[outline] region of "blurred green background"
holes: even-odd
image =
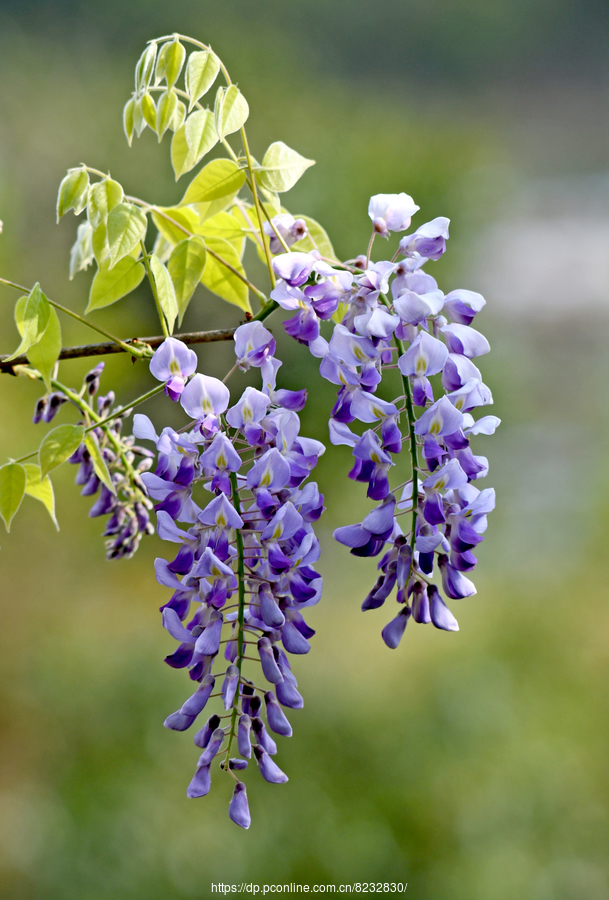
[[[279,788],[247,776],[254,826],[244,833],[227,819],[228,787],[219,776],[209,797],[189,802],[184,792],[198,755],[189,736],[163,730],[162,721],[187,696],[187,676],[162,664],[172,642],[160,627],[158,608],[168,595],[152,578],[152,559],[165,549],[149,538],[132,561],[105,563],[99,530],[66,465],[55,477],[61,533],[57,535],[39,504],[27,499],[2,547],[0,814],[0,895],[8,900],[157,900],[208,897],[212,881],[292,882],[409,881],[408,895],[429,900],[603,900],[609,898],[608,557],[607,401],[609,314],[608,6],[600,0],[300,0],[103,3],[0,0],[0,275],[28,285],[39,279],[50,297],[83,311],[91,273],[67,280],[68,252],[76,231],[73,217],[54,225],[55,190],[67,167],[83,162],[112,173],[132,193],[166,204],[181,196],[170,169],[168,139],[159,147],[148,132],[129,150],[122,134],[121,109],[131,90],[133,66],[147,39],[176,29],[212,43],[251,102],[250,140],[258,157],[272,140],[283,140],[317,162],[285,200],[289,209],[319,218],[344,257],[363,251],[368,235],[367,200],[372,193],[406,190],[422,208],[415,224],[443,214],[452,218],[450,252],[434,267],[444,291],[461,286],[483,291],[489,302],[479,321],[494,350],[481,364],[503,423],[495,438],[478,438],[477,452],[488,453],[499,502],[480,555],[477,596],[452,605],[462,628],[458,635],[410,625],[398,651],[386,650],[379,636],[391,608],[361,615],[359,605],[374,577],[373,563],[354,559],[330,539],[333,527],[358,520],[371,505],[349,481],[347,448],[328,451],[317,471],[329,505],[321,525],[325,598],[308,618],[318,631],[311,653],[295,665],[306,707],[292,715],[294,739],[281,742],[279,761],[291,780]],[[30,425],[37,385],[2,375],[0,442],[3,458],[31,451],[47,426]],[[322,438],[333,394],[304,350],[281,339],[283,386],[311,388],[302,432]],[[144,290],[97,317],[127,335],[157,333],[149,298]],[[189,329],[236,321],[232,309],[202,294],[183,325]],[[15,347],[11,291],[0,287],[1,352]],[[213,375],[227,370],[231,349],[219,345],[198,350],[202,364]],[[107,360],[105,390],[132,372],[126,358]],[[62,378],[77,385],[88,365],[64,362]],[[64,322],[65,344],[87,340],[86,332]],[[149,411],[158,424],[177,414],[161,401]],[[152,382],[142,365],[129,397]]]

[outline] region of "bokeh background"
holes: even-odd
[[[68,253],[76,229],[72,215],[54,225],[55,190],[66,168],[82,161],[113,174],[132,193],[166,204],[182,195],[171,177],[168,139],[159,147],[148,131],[129,151],[121,131],[121,109],[131,90],[133,66],[147,39],[177,30],[212,42],[251,103],[250,137],[255,155],[279,138],[318,162],[285,200],[290,210],[320,219],[344,257],[361,252],[368,238],[367,200],[372,193],[406,190],[423,207],[415,224],[443,214],[453,219],[449,252],[435,268],[442,287],[479,289],[489,300],[479,323],[494,351],[480,362],[504,424],[494,438],[478,438],[478,452],[488,453],[499,502],[481,552],[476,597],[453,604],[462,631],[450,634],[411,625],[398,651],[387,650],[379,637],[388,611],[358,612],[374,569],[331,542],[333,527],[358,520],[370,505],[349,480],[346,448],[330,449],[317,470],[329,505],[321,526],[326,595],[309,619],[318,632],[311,653],[296,666],[306,708],[292,716],[296,734],[279,749],[290,782],[280,788],[247,778],[254,823],[246,834],[227,819],[228,787],[219,776],[209,797],[189,802],[184,793],[197,757],[189,735],[163,730],[162,719],[185,698],[186,678],[161,662],[172,642],[160,627],[158,608],[167,595],[152,578],[152,560],[163,548],[151,537],[132,561],[105,563],[99,520],[91,520],[66,465],[55,476],[60,533],[56,534],[41,506],[28,498],[1,546],[0,715],[0,894],[8,900],[186,900],[211,896],[211,882],[284,882],[409,881],[408,895],[427,900],[604,900],[609,897],[609,618],[607,606],[609,380],[609,9],[603,0],[265,0],[104,1],[0,0],[0,274],[28,285],[39,279],[50,297],[83,311],[91,273],[67,280]],[[30,424],[37,386],[3,375],[0,401],[2,459],[33,450],[46,426]],[[284,386],[311,388],[302,431],[323,439],[332,396],[306,352],[282,339]],[[125,335],[157,333],[149,298],[144,291],[97,317]],[[191,329],[236,321],[233,310],[201,292],[184,325]],[[0,286],[1,352],[14,349],[13,293]],[[198,350],[206,372],[226,372],[231,348],[220,345]],[[126,358],[108,359],[105,390],[133,374]],[[63,362],[63,379],[79,384],[87,364]],[[65,344],[87,340],[85,332],[65,321]],[[148,411],[159,424],[176,414],[161,402]],[[141,365],[130,397],[151,382]]]

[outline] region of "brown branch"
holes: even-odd
[[[112,342],[99,343],[63,348],[59,355],[58,360],[79,358],[113,354],[126,352],[123,347]],[[179,334],[173,336],[186,344],[191,344],[231,340],[234,334],[235,329],[223,329],[217,330]],[[4,362],[8,355],[0,355],[0,372],[14,374],[13,367],[28,363],[27,356],[22,355],[13,359],[8,363]],[[152,348],[158,347],[165,340],[164,335],[139,339],[135,338],[124,342],[128,344],[134,342],[146,344]]]

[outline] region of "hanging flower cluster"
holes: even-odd
[[[287,654],[306,654],[314,631],[305,622],[302,611],[320,600],[323,581],[313,567],[319,556],[319,544],[312,527],[323,511],[323,500],[314,481],[303,484],[325,448],[320,442],[301,437],[298,413],[306,402],[306,392],[276,389],[276,372],[282,363],[273,356],[276,344],[270,332],[257,320],[238,327],[235,333],[236,362],[242,369],[261,368],[263,389],[248,387],[232,407],[228,387],[218,379],[196,372],[196,355],[177,339],[167,338],[151,360],[150,369],[194,421],[186,432],[165,428],[159,436],[147,416],[134,416],[134,436],[154,442],[157,450],[157,469],[141,476],[150,497],[156,501],[157,531],[161,539],[180,545],[172,562],[160,557],[155,563],[157,581],[174,592],[162,609],[163,625],[179,645],[165,660],[173,668],[187,668],[197,688],[178,710],[165,720],[166,727],[181,732],[191,727],[212,696],[220,698],[220,707],[194,735],[194,742],[202,752],[187,795],[198,798],[209,793],[213,761],[232,774],[236,782],[228,815],[244,829],[250,824],[246,787],[234,773],[246,768],[253,754],[264,780],[282,784],[288,778],[272,759],[278,747],[267,730],[286,737],[293,733],[282,707],[297,709],[304,705]],[[271,687],[259,686],[260,674]]]
[[[272,263],[279,280],[271,296],[284,309],[298,311],[283,324],[287,333],[308,346],[313,355],[321,358],[320,374],[339,388],[329,424],[330,442],[350,446],[355,461],[348,477],[367,484],[367,497],[381,503],[358,524],[337,528],[335,538],[358,556],[376,556],[388,547],[379,564],[380,576],[361,606],[365,610],[380,607],[396,588],[400,611],[381,632],[387,646],[397,648],[410,615],[419,623],[430,623],[444,630],[458,630],[458,625],[431,578],[438,572],[445,596],[454,600],[475,594],[475,586],[467,576],[477,563],[474,551],[483,538],[495,499],[493,489],[479,489],[474,483],[488,474],[487,458],[473,454],[469,439],[476,434],[492,434],[500,421],[495,415],[474,420],[472,410],[492,403],[492,396],[473,360],[489,351],[488,340],[470,324],[486,303],[480,294],[462,288],[444,295],[434,278],[422,270],[427,261],[439,259],[446,249],[449,220],[440,216],[402,238],[393,260],[371,263],[370,255],[375,237],[406,230],[418,208],[407,194],[372,196],[368,212],[374,226],[368,252],[338,269],[321,258],[319,252],[278,254]],[[378,395],[385,371],[397,369],[402,377],[402,393],[389,402]],[[390,472],[404,447],[411,457],[411,479],[391,489]],[[320,333],[320,322],[331,319],[335,322],[329,342]],[[371,426],[359,434],[349,427],[355,420]],[[405,535],[397,518],[406,514],[411,526]]]

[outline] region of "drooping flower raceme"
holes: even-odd
[[[172,668],[187,668],[195,690],[179,709],[166,718],[165,726],[178,732],[190,729],[214,697],[219,708],[195,729],[194,742],[201,752],[187,796],[202,797],[209,792],[214,764],[230,772],[236,783],[228,812],[232,820],[246,829],[250,823],[246,789],[238,775],[253,757],[265,781],[282,784],[288,778],[273,760],[278,748],[270,732],[285,737],[293,732],[283,709],[298,709],[304,704],[291,668],[290,656],[308,653],[313,632],[302,613],[321,598],[322,580],[314,568],[320,548],[312,527],[323,511],[323,498],[314,482],[304,483],[325,448],[320,442],[301,437],[298,411],[304,404],[306,393],[276,390],[276,375],[281,362],[272,356],[276,345],[269,331],[255,320],[236,329],[235,348],[240,365],[262,367],[262,391],[249,386],[232,406],[228,388],[216,378],[195,373],[176,396],[193,421],[185,433],[165,428],[159,435],[146,415],[134,416],[134,436],[156,444],[157,468],[141,477],[156,507],[158,537],[179,547],[171,562],[159,557],[155,563],[157,581],[174,592],[162,609],[164,627],[178,644],[165,660]],[[150,369],[161,381],[166,378],[167,340],[152,358]],[[170,350],[178,360],[183,352],[172,339]]]
[[[321,359],[320,374],[339,388],[329,424],[330,442],[351,447],[354,461],[349,477],[367,485],[367,496],[379,504],[358,524],[339,527],[334,536],[356,556],[381,556],[378,579],[361,606],[365,610],[380,607],[395,590],[400,611],[381,632],[387,646],[397,648],[409,618],[447,630],[459,629],[441,594],[453,601],[476,593],[469,575],[477,563],[475,552],[487,528],[487,515],[494,507],[494,490],[476,486],[488,473],[487,458],[474,454],[469,439],[478,434],[492,435],[500,420],[490,414],[474,420],[473,411],[492,403],[492,396],[474,360],[490,351],[488,341],[471,323],[486,303],[480,294],[460,288],[444,295],[434,278],[422,270],[424,265],[445,253],[450,221],[440,216],[401,239],[393,260],[369,262],[374,233],[388,238],[390,232],[406,230],[418,208],[407,194],[371,197],[368,213],[374,224],[369,252],[350,263],[331,266],[315,253],[284,253],[274,257],[273,266],[279,279],[271,296],[285,309],[301,310],[285,323],[285,329]],[[390,402],[377,395],[387,369],[399,371],[403,391]],[[404,483],[391,486],[395,455],[403,451],[410,455],[411,477]],[[320,320],[334,317],[334,326],[328,341],[320,332]],[[363,423],[364,429],[352,430],[355,422]]]

